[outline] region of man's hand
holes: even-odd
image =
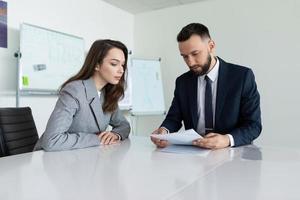
[[[103,131],[105,132],[101,132],[98,136],[99,140],[100,138],[100,143],[105,145],[114,144],[118,142],[119,141],[119,137],[114,133],[109,131]]]
[[[210,133],[206,135],[205,134],[204,138],[195,140],[193,141],[193,145],[198,146],[203,148],[212,149],[216,149],[225,148],[229,146],[230,146],[230,140],[228,135],[223,135],[216,133]]]
[[[163,148],[167,146],[168,144],[169,143],[165,140],[161,140],[153,137],[151,137],[152,142],[159,148]],[[159,128],[152,132],[152,134],[166,134],[168,133],[166,129],[162,127]]]

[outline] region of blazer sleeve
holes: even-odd
[[[235,146],[239,146],[249,144],[260,135],[262,129],[261,120],[260,100],[260,96],[256,85],[254,75],[251,69],[248,69],[244,81],[240,106],[240,113],[238,126],[234,130],[230,132],[234,139]]]
[[[124,116],[119,108],[117,108],[116,111],[113,112],[111,116],[110,123],[111,127],[112,125],[112,129],[111,131],[120,135],[122,141],[123,140],[129,137],[128,136],[130,132],[130,125],[126,118]]]
[[[47,124],[46,129],[41,139],[40,144],[42,148],[46,151],[56,151],[74,149],[100,145],[100,142],[96,133],[71,132],[68,131],[73,121],[73,118],[76,114],[80,107],[79,100],[75,97],[76,89],[74,86],[67,85],[66,88],[61,91],[60,96],[53,111]]]
[[[161,127],[164,127],[168,129],[170,133],[171,132],[177,132],[182,126],[182,119],[183,119],[182,115],[182,111],[180,101],[180,92],[182,92],[180,88],[180,80],[178,77],[176,80],[174,95],[171,106],[169,110],[165,119],[161,125]]]

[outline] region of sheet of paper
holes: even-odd
[[[191,154],[203,157],[207,157],[211,150],[205,149],[199,147],[183,145],[168,145],[167,147],[163,148],[158,148],[157,151],[162,152],[170,153],[183,154]]]
[[[192,141],[203,137],[200,135],[192,129],[189,129],[189,130],[167,134],[152,134],[151,137],[157,138],[163,140],[167,140],[170,144],[185,145],[192,145]]]

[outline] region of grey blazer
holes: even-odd
[[[122,140],[128,137],[130,130],[130,125],[121,112],[119,108],[112,113],[104,113],[102,109],[102,105],[104,101],[104,92],[101,92],[101,96],[99,97],[94,81],[91,78],[86,80],[77,80],[69,83],[61,90],[59,98],[47,124],[45,131],[35,146],[35,150],[43,149],[46,151],[55,151],[82,148],[99,145],[100,142],[96,134],[106,130],[109,124],[113,127],[112,131],[119,134]]]

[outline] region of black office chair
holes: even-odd
[[[33,149],[38,139],[38,135],[32,114],[30,107],[24,107],[22,108],[0,108],[0,156],[6,156],[18,154],[22,153],[31,152]]]
[[[4,138],[3,137],[1,127],[0,129],[0,157],[1,157],[5,156],[4,151],[5,153],[4,146]]]

